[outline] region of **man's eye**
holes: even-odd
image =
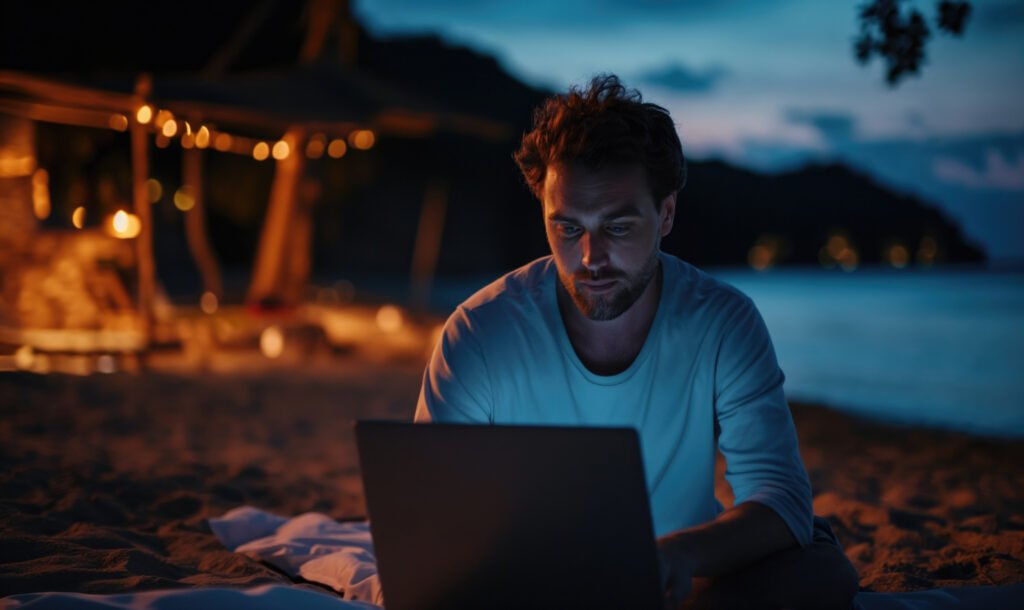
[[[611,235],[616,236],[621,236],[626,235],[629,231],[629,227],[625,225],[608,225],[605,230]]]
[[[562,224],[564,225],[559,225],[559,230],[562,236],[570,238],[575,237],[581,232],[580,228],[575,226]]]

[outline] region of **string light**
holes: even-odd
[[[110,227],[114,236],[121,239],[130,239],[136,237],[141,231],[141,223],[138,217],[123,210],[118,210],[111,219]]]
[[[375,134],[370,130],[356,130],[349,135],[349,143],[355,148],[361,150],[367,150],[373,147],[375,140]]]
[[[124,115],[118,114],[114,114],[109,118],[108,124],[111,129],[121,132],[125,131],[128,126],[128,119]]]
[[[137,110],[136,117],[137,122],[141,124],[147,124],[151,121],[153,117],[153,113],[152,108],[148,105],[143,105]]]
[[[210,143],[210,130],[205,126],[201,126],[195,136],[195,145],[197,148],[204,149],[208,147]]]
[[[272,154],[275,160],[286,160],[290,153],[290,147],[287,141],[281,140],[274,144],[272,151]]]
[[[77,206],[73,212],[72,217],[72,224],[76,229],[80,229],[84,228],[86,216],[86,210],[84,206]]]
[[[327,152],[331,158],[338,159],[344,156],[347,151],[347,146],[344,140],[340,139],[335,139],[330,142]]]
[[[253,147],[252,154],[253,158],[258,161],[262,161],[268,158],[270,150],[269,145],[265,142],[260,141]]]

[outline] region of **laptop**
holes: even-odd
[[[656,548],[638,436],[634,429],[394,423],[361,421],[356,423],[356,435],[371,531],[387,610],[570,608],[627,608],[660,610],[663,606]]]

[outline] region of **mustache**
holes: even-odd
[[[603,270],[594,272],[587,270],[576,272],[572,275],[573,282],[586,281],[604,281],[623,278],[625,274],[618,270],[604,269]]]

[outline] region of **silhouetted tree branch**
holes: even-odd
[[[876,55],[886,62],[886,82],[894,87],[904,77],[918,73],[926,57],[925,49],[930,33],[929,27],[920,10],[913,6],[905,9],[904,0],[870,0],[861,7],[859,15],[861,32],[854,44],[855,56],[860,63],[866,64]],[[972,8],[969,2],[942,0],[937,2],[935,21],[939,30],[957,36],[961,36]]]

